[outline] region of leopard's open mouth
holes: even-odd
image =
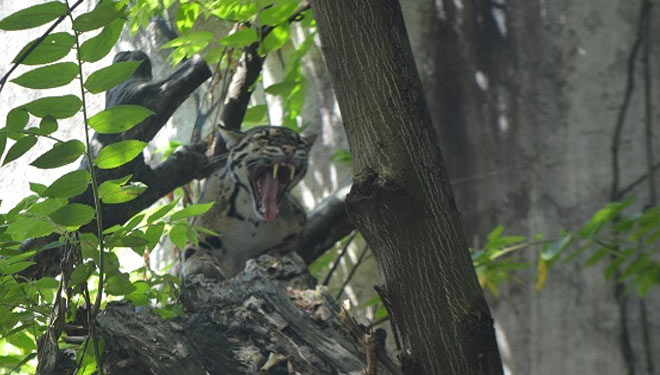
[[[250,182],[253,193],[253,200],[257,214],[267,221],[272,221],[277,217],[279,210],[279,202],[284,194],[292,185],[300,171],[294,164],[286,162],[274,162],[270,164],[259,164],[250,168]]]

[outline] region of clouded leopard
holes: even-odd
[[[272,126],[259,126],[241,133],[224,127],[220,131],[229,151],[226,165],[207,178],[199,203],[215,202],[211,209],[196,219],[195,224],[220,233],[221,237],[205,235],[200,239],[199,247],[186,249],[183,273],[188,275],[201,273],[208,277],[229,279],[242,270],[247,260],[268,252],[284,253],[296,249],[306,218],[304,210],[289,192],[306,174],[308,153],[314,141],[315,136],[303,137],[288,128]]]

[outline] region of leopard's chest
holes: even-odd
[[[250,194],[242,187],[229,179],[213,178],[213,175],[208,181],[203,195],[199,201],[203,203],[215,201],[214,206],[206,213],[197,219],[195,223],[210,229],[220,234],[220,246],[215,246],[212,252],[215,257],[219,259],[225,274],[232,275],[240,271],[247,260],[271,251],[283,252],[294,250],[306,219],[305,213],[293,197],[286,193],[279,204],[279,214],[275,220],[269,222],[258,219],[252,206]]]

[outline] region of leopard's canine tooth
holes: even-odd
[[[294,176],[295,176],[296,168],[294,164],[290,164],[289,166],[290,170],[290,180],[293,180]]]
[[[277,162],[275,162],[273,166],[273,178],[276,179],[277,179],[278,172],[279,168],[279,163]]]

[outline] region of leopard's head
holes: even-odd
[[[252,206],[257,217],[262,220],[271,221],[277,217],[279,210],[279,203],[284,194],[300,182],[307,170],[307,161],[308,153],[316,137],[312,136],[303,137],[290,129],[276,126],[258,126],[243,132],[221,127],[220,131],[229,151],[227,166],[231,176],[241,188],[248,190],[252,198]]]

